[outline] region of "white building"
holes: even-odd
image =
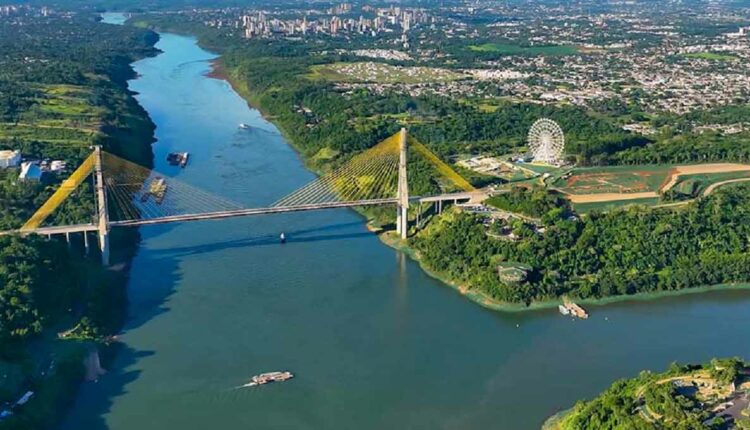
[[[19,165],[21,161],[21,155],[20,151],[16,150],[2,150],[0,153],[0,168],[4,168],[15,167]]]
[[[60,160],[54,160],[50,162],[49,167],[49,172],[57,174],[65,170],[67,166],[67,162]]]

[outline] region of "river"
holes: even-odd
[[[741,290],[593,307],[589,321],[570,320],[551,310],[504,314],[483,309],[421,271],[417,264],[384,245],[366,229],[361,218],[349,209],[141,228],[143,238],[129,281],[130,317],[120,336],[123,346],[109,372],[99,382],[84,384],[63,430],[232,429],[480,429],[537,430],[547,416],[603,389],[617,378],[635,375],[644,368],[663,369],[672,361],[701,361],[713,356],[750,355],[750,294]],[[163,33],[157,46],[163,54],[134,63],[139,76],[129,84],[156,124],[155,169],[199,188],[253,207],[267,204],[314,178],[277,130],[246,104],[226,82],[205,76],[215,55],[198,47],[194,38]],[[289,369],[298,376],[289,382],[247,389],[234,389],[255,373]],[[166,165],[166,153],[180,149],[192,153],[189,167],[183,170]],[[290,242],[278,245],[277,235],[284,230]],[[252,125],[252,130],[237,129],[242,122]]]

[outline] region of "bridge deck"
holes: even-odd
[[[76,225],[59,226],[47,227],[41,227],[33,229],[19,229],[0,232],[0,235],[4,235],[19,234],[23,235],[30,234],[48,235],[85,232],[94,231],[98,231],[98,226],[94,224],[80,224]]]
[[[392,199],[383,199],[349,202],[340,202],[282,207],[257,208],[215,212],[200,214],[190,214],[156,218],[152,219],[119,221],[111,221],[110,226],[134,226],[158,224],[202,220],[209,220],[258,215],[283,213],[352,207],[361,206],[369,206],[389,204],[395,204],[398,200],[394,198]]]
[[[338,202],[282,207],[275,207],[244,209],[225,211],[212,212],[200,214],[189,214],[138,220],[129,220],[111,221],[109,226],[118,227],[127,227],[202,220],[211,220],[258,215],[273,214],[352,207],[397,204],[398,200],[394,198],[346,202]],[[15,230],[0,232],[0,235],[15,234],[32,234],[47,235],[98,231],[98,226],[94,224],[80,224],[65,226],[41,227],[34,229]],[[481,200],[487,195],[480,191],[445,194],[436,196],[414,196],[409,199],[413,202],[429,203],[441,201],[470,200]]]

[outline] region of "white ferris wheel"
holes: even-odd
[[[557,165],[561,163],[565,142],[564,133],[557,123],[547,118],[543,118],[535,121],[528,133],[528,143],[529,149],[534,157],[534,161],[548,164]]]

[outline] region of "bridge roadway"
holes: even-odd
[[[399,203],[397,197],[387,199],[378,199],[348,202],[338,202],[282,207],[275,207],[244,209],[212,212],[200,214],[189,214],[161,217],[151,219],[110,221],[109,225],[113,227],[127,227],[202,220],[210,220],[259,215],[330,209],[393,204]],[[32,230],[23,231],[19,230],[0,232],[0,235],[17,234],[29,234],[33,233],[41,235],[67,234],[83,232],[91,232],[98,231],[98,226],[94,224],[78,224],[65,226],[42,227]],[[456,202],[460,200],[480,201],[487,197],[486,193],[479,191],[471,191],[423,197],[419,196],[410,197],[410,202],[429,203],[451,201]]]

